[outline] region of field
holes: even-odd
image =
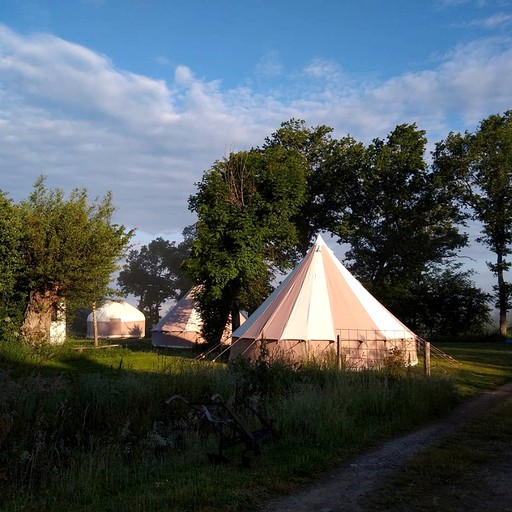
[[[349,372],[310,363],[294,369],[283,362],[232,365],[195,361],[189,351],[156,352],[146,340],[107,350],[74,350],[71,343],[62,348],[33,351],[5,343],[0,345],[0,493],[3,498],[3,510],[107,511],[122,508],[131,511],[202,511],[251,509],[251,505],[273,494],[290,490],[297,484],[392,435],[413,429],[432,419],[445,415],[460,401],[512,379],[512,346],[502,343],[445,343],[436,345],[457,360],[455,364],[434,357],[431,378],[422,376],[421,365],[409,370],[390,365],[381,371]],[[271,422],[277,436],[264,442],[261,454],[242,453],[243,447],[226,448],[227,463],[213,464],[206,455],[218,452],[218,437],[203,418],[185,405],[165,400],[176,394],[201,405],[217,392],[229,404],[248,403]],[[250,429],[257,427],[257,417],[240,408],[241,421]]]

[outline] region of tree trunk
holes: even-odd
[[[503,254],[500,250],[497,254],[497,264],[496,268],[498,280],[498,294],[499,316],[499,324],[500,332],[501,336],[506,337],[507,335],[507,314],[508,306],[507,287],[504,278],[504,273]]]
[[[93,332],[94,346],[96,349],[99,345],[98,334],[98,328],[96,310],[96,302],[93,302],[92,307]]]
[[[231,316],[232,332],[234,332],[240,325],[240,311],[238,307],[234,306],[231,309]]]
[[[52,318],[52,312],[55,305],[59,299],[56,288],[55,290],[35,291],[30,292],[28,305],[26,310],[23,324],[21,328],[21,335],[24,341],[30,345],[34,346],[42,344],[46,344],[50,342],[50,330]]]

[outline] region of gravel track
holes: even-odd
[[[471,420],[481,415],[512,395],[512,382],[497,389],[474,398],[457,407],[446,417],[409,434],[389,440],[378,448],[365,453],[335,469],[328,472],[319,479],[296,490],[293,494],[274,498],[266,502],[258,509],[262,512],[366,512],[370,510],[368,503],[376,491],[390,481],[400,468],[415,455],[437,443]]]

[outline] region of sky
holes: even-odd
[[[147,243],[158,236],[177,241],[184,227],[196,221],[186,202],[206,170],[231,152],[259,146],[288,119],[303,119],[308,126],[329,125],[338,139],[348,134],[368,144],[374,137],[385,138],[397,124],[414,123],[428,134],[429,151],[451,131],[474,131],[485,117],[512,109],[512,0],[153,0],[0,0],[0,188],[16,201],[27,198],[37,177],[44,174],[49,187],[60,187],[67,192],[76,187],[86,187],[92,199],[111,191],[117,208],[114,221],[137,230],[135,242]],[[484,288],[493,280],[483,262],[493,256],[475,243],[461,255],[470,268],[474,267]]]

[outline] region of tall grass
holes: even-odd
[[[259,362],[254,366],[242,361],[228,365],[199,362],[186,358],[162,356],[149,352],[144,356],[151,359],[151,371],[134,371],[127,348],[115,353],[78,354],[68,350],[36,354],[21,348],[7,347],[0,354],[4,369],[0,374],[0,493],[5,512],[39,509],[61,511],[74,510],[103,511],[123,509],[136,511],[177,510],[235,510],[270,492],[286,489],[295,482],[393,433],[413,427],[448,410],[456,400],[452,382],[445,378],[425,379],[415,371],[372,371],[348,372],[312,363],[297,368],[283,361]],[[270,418],[279,436],[274,442],[265,444],[262,455],[252,457],[251,468],[240,469],[242,447],[227,451],[232,464],[216,466],[209,463],[206,453],[217,450],[218,438],[201,415],[184,405],[166,404],[166,399],[177,394],[196,404],[204,403],[217,392],[229,403],[248,401],[264,415]],[[68,361],[74,364],[60,374],[45,372],[45,368]],[[80,367],[91,369],[92,357],[113,362],[95,366],[93,371],[80,371]],[[251,426],[255,419],[248,414],[241,419]]]

